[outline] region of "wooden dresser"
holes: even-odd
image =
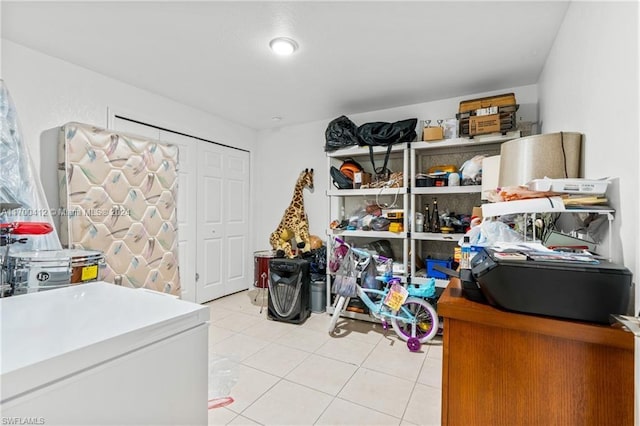
[[[438,312],[444,319],[442,398],[442,425],[460,426],[573,425],[615,426],[634,425],[634,345],[633,334],[616,327],[508,312],[483,304],[470,301],[462,296],[459,279],[452,279],[438,302]]]

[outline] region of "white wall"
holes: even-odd
[[[300,171],[305,168],[314,168],[314,192],[305,192],[305,209],[309,217],[310,232],[323,238],[331,220],[337,218],[329,218],[328,203],[326,195],[329,182],[326,157],[324,152],[325,138],[325,130],[331,119],[327,119],[305,124],[258,132],[255,171],[259,178],[256,183],[255,192],[260,195],[256,200],[256,210],[259,216],[255,223],[257,247],[261,249],[270,249],[269,236],[276,228],[291,200],[294,185]],[[401,119],[414,118],[422,119],[454,117],[461,100],[504,93],[514,92],[524,121],[537,121],[537,86],[531,85],[465,96],[348,116],[357,125],[377,121],[393,122]]]
[[[542,132],[579,131],[585,135],[584,166],[585,178],[617,177],[608,194],[616,213],[612,235],[614,261],[623,263],[636,275],[640,263],[638,245],[640,240],[639,211],[640,160],[639,101],[638,29],[639,9],[637,2],[572,2],[568,10],[539,80],[540,116]],[[636,307],[640,306],[640,291],[636,290]]]
[[[0,38],[0,79],[2,79],[2,43]],[[1,6],[2,0],[0,0],[0,35],[2,32],[1,30],[2,26],[2,4]]]
[[[103,75],[38,52],[2,38],[2,76],[16,106],[24,139],[43,183],[44,189],[51,208],[57,208],[59,204],[57,189],[57,129],[66,122],[75,121],[107,128],[107,111],[109,107],[117,113],[155,125],[250,151],[254,150],[256,131],[110,78]]]

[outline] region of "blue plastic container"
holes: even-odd
[[[426,259],[425,263],[426,265],[427,277],[430,277],[440,279],[447,279],[448,277],[447,275],[439,271],[433,269],[433,265],[439,265],[446,268],[451,268],[452,264],[451,260],[430,259]]]

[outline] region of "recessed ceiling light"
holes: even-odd
[[[282,120],[282,117],[278,116],[275,116],[271,118],[272,121],[277,122]]]
[[[292,39],[284,37],[280,37],[272,40],[269,45],[273,52],[279,55],[284,55],[282,56],[290,55],[296,51],[298,47],[297,42]]]

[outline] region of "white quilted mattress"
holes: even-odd
[[[68,123],[62,127],[58,150],[60,202],[62,210],[60,217],[61,241],[68,248],[99,250],[105,254],[106,265],[99,278],[108,282],[135,288],[143,287],[180,296],[180,281],[178,267],[178,245],[176,212],[178,147],[158,141],[78,123]]]

